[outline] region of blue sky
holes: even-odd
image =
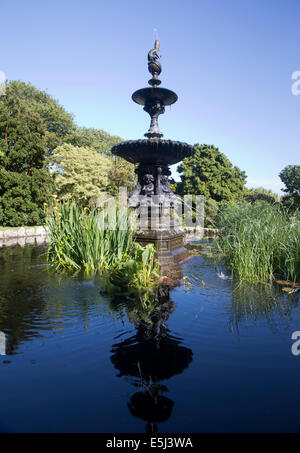
[[[69,111],[73,113],[78,125],[99,128],[127,139],[142,138],[149,126],[149,116],[131,100],[132,92],[147,85],[150,75],[147,70],[147,52],[153,46],[154,36],[153,29],[158,29],[162,58],[162,85],[178,93],[178,101],[160,117],[160,127],[165,137],[191,143],[213,144],[226,154],[233,164],[246,171],[248,178],[248,186],[264,186],[280,193],[281,182],[277,174],[288,164],[300,164],[300,97],[292,94],[292,73],[300,70],[299,32],[300,0],[162,0],[153,3],[143,0],[106,0],[16,1],[1,3],[1,51],[0,68],[9,80],[23,80],[49,92]]]

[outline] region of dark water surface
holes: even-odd
[[[244,286],[218,277],[214,264],[209,257],[197,256],[185,263],[182,269],[186,284],[173,290],[154,311],[143,312],[138,304],[128,303],[122,298],[113,301],[101,294],[99,281],[86,281],[82,278],[58,277],[46,264],[44,247],[8,247],[0,250],[0,331],[5,334],[6,344],[0,356],[0,432],[142,432],[146,431],[171,432],[291,432],[300,431],[298,412],[300,401],[300,356],[291,354],[292,332],[300,329],[299,292],[288,296],[279,286],[271,290],[264,286]]]

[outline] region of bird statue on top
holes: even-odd
[[[151,49],[148,53],[148,69],[150,73],[151,73],[153,78],[148,82],[151,85],[157,85],[161,83],[158,79],[158,77],[161,72],[161,65],[159,61],[161,57],[158,53],[160,45],[159,40],[155,40],[154,49]]]

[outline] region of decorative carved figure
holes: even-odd
[[[160,45],[159,41],[155,39],[155,45],[154,49],[151,49],[148,54],[148,69],[149,71],[152,75],[154,79],[157,79],[159,74],[161,73],[161,65],[159,61],[161,57],[158,53]]]
[[[161,186],[163,193],[173,193],[169,185],[168,176],[166,175],[162,175],[160,178],[160,179]]]
[[[142,190],[145,195],[148,196],[154,195],[154,176],[150,174],[145,174],[143,177],[144,186],[143,186]]]
[[[135,208],[139,206],[140,202],[141,184],[138,182],[136,186],[129,196],[129,207],[133,207]]]

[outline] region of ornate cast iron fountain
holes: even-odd
[[[164,214],[175,208],[174,204],[178,203],[178,197],[171,191],[168,178],[171,173],[168,166],[179,162],[184,158],[190,156],[194,153],[194,148],[190,145],[176,141],[162,139],[163,135],[159,130],[158,117],[165,112],[165,106],[174,104],[178,98],[175,92],[168,89],[160,87],[161,81],[157,78],[161,72],[159,49],[159,41],[155,40],[154,48],[148,52],[148,69],[152,76],[148,83],[150,87],[140,89],[134,92],[132,96],[133,101],[144,106],[144,110],[151,116],[150,129],[144,134],[147,139],[128,141],[120,143],[112,148],[113,154],[121,157],[134,164],[138,164],[136,171],[138,178],[137,185],[129,197],[129,206],[136,208],[146,208],[150,218],[150,210],[152,210],[152,221],[136,233],[136,238],[141,243],[154,243],[158,251],[158,257],[162,267],[170,267],[186,257],[187,251],[183,245],[184,241],[184,234],[174,220],[167,225],[164,221]],[[153,222],[153,211],[156,217],[157,222]]]

